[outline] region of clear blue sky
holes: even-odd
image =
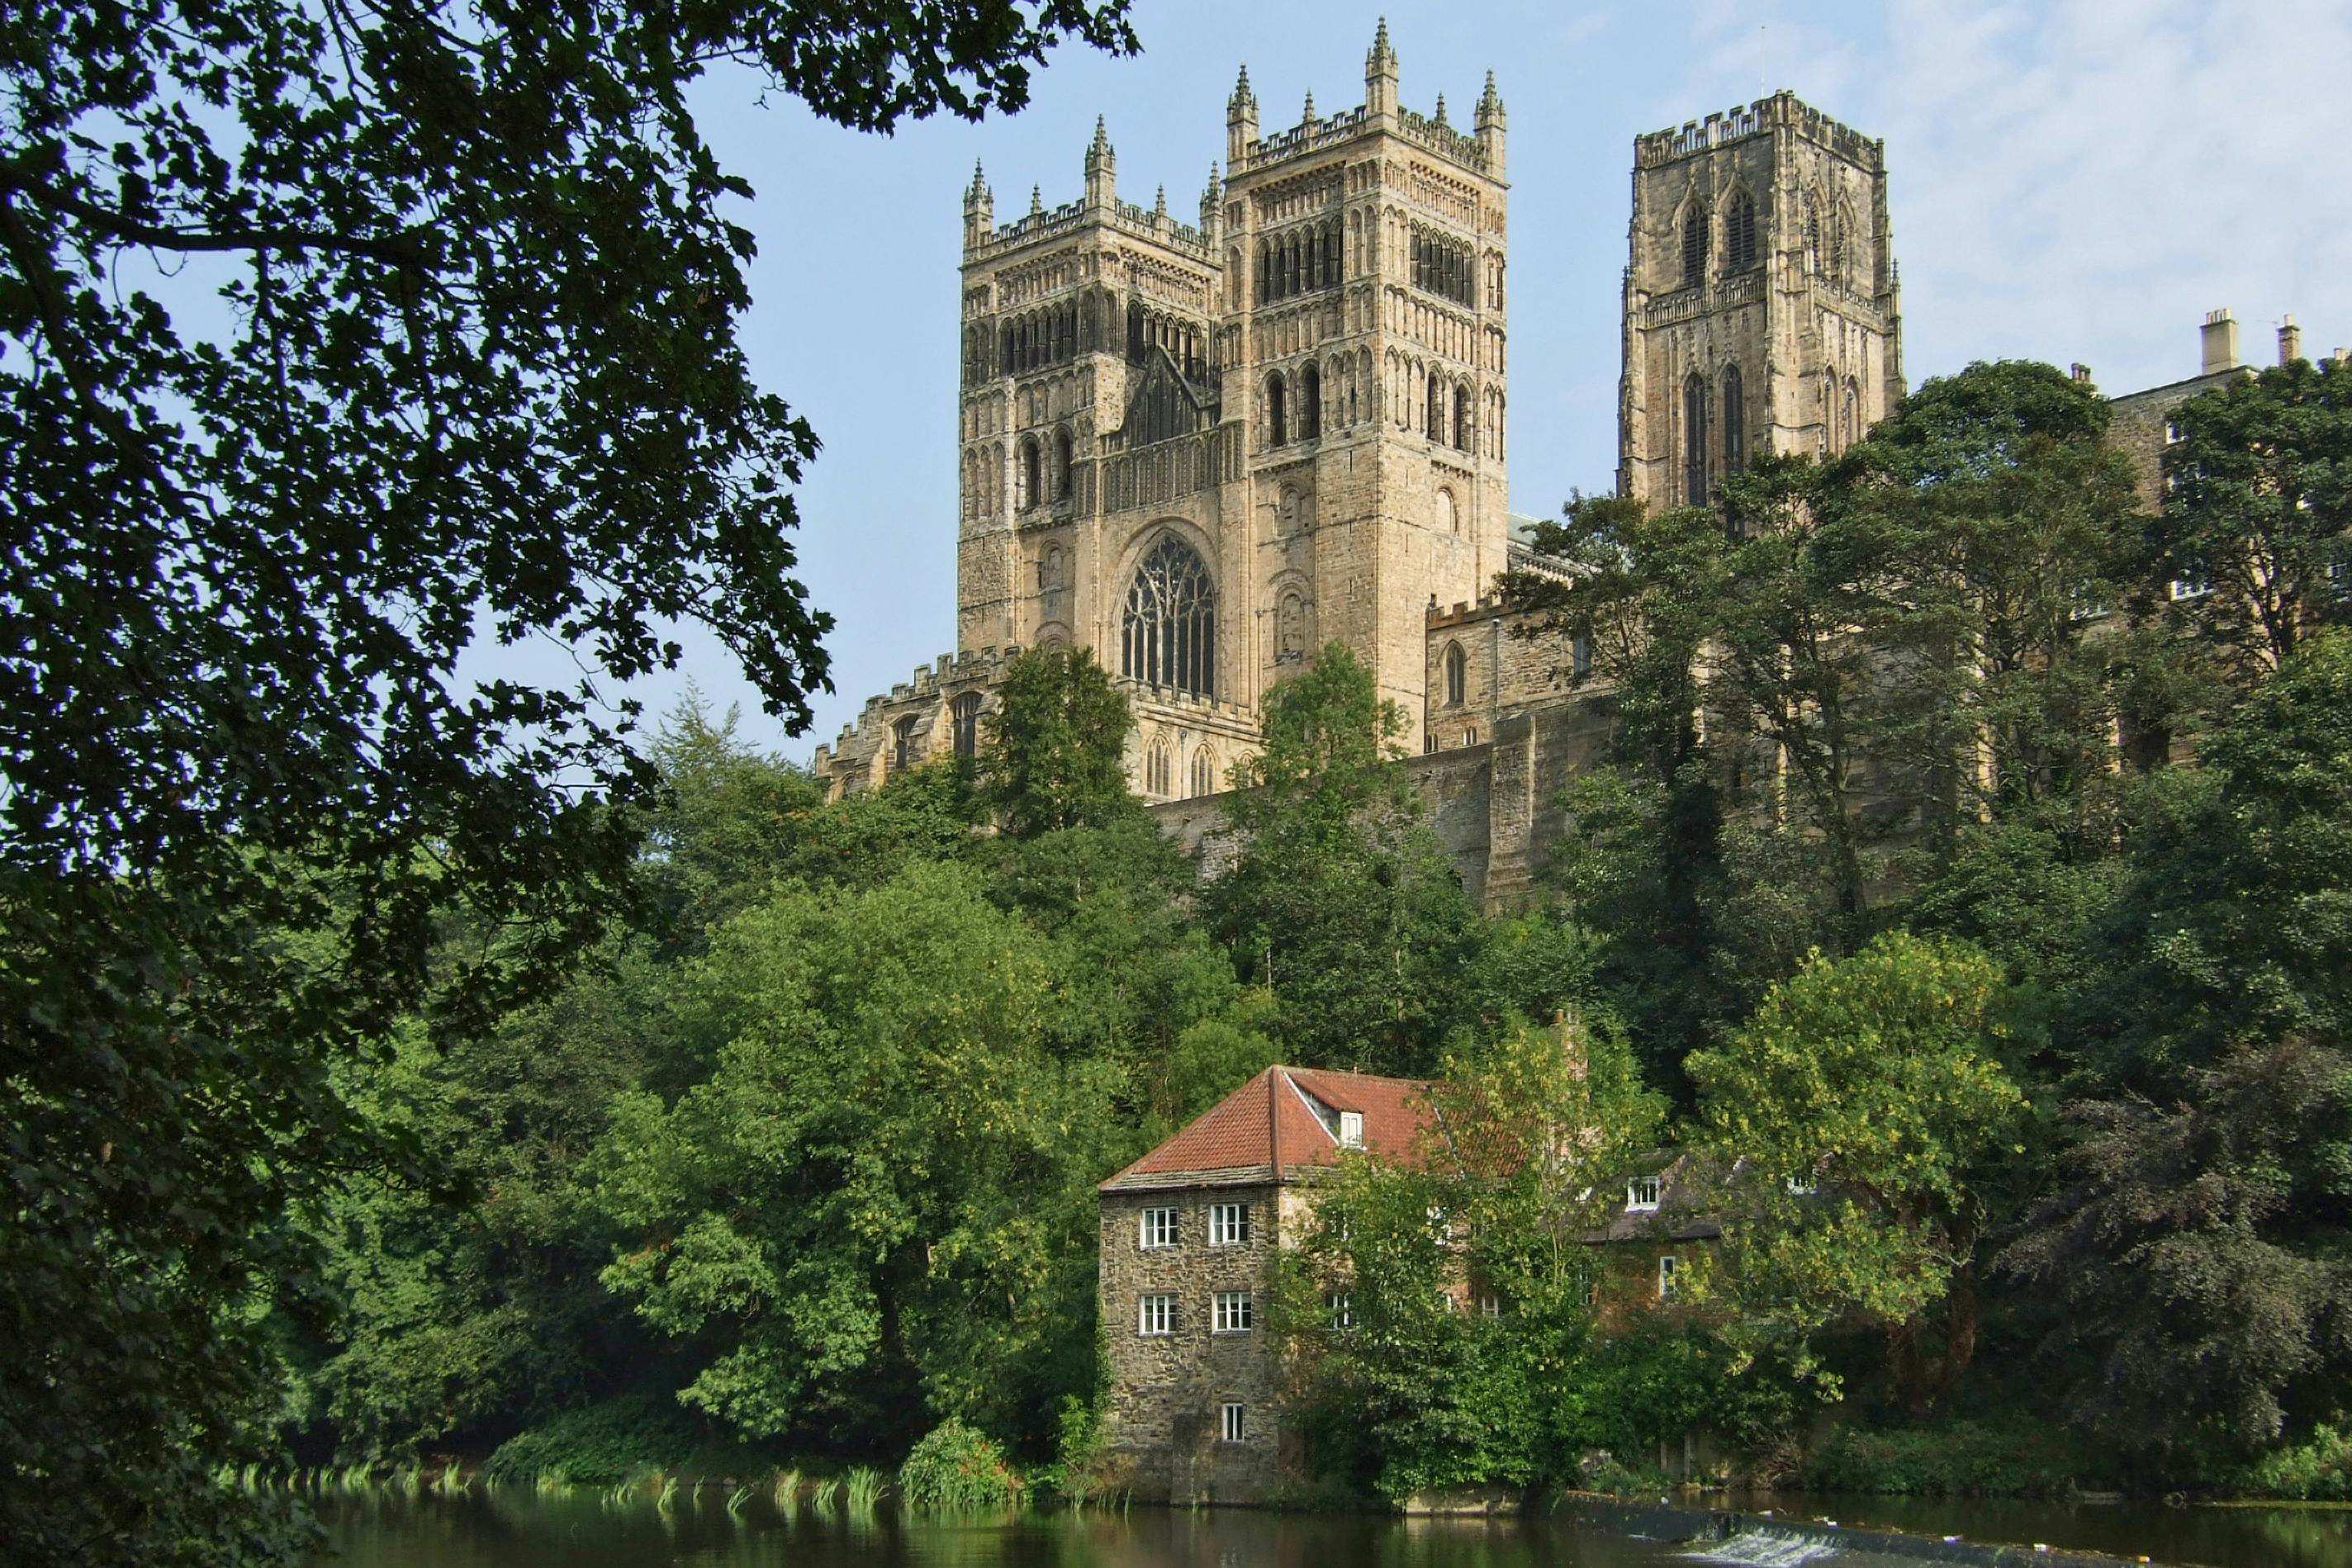
[[[2339,111],[2352,71],[2352,7],[2338,0],[2064,0],[2061,3],[1828,5],[1771,0],[1610,5],[1453,0],[1386,6],[1406,105],[1466,121],[1490,67],[1507,104],[1511,193],[1512,492],[1515,510],[1550,515],[1571,490],[1611,485],[1632,139],[1783,88],[1888,146],[1895,245],[1904,282],[1906,368],[1912,383],[1985,357],[2084,361],[2109,392],[2194,374],[2202,312],[2234,307],[2247,359],[2267,363],[2281,314],[2296,314],[2313,356],[2352,339],[2352,186]],[[935,120],[883,140],[824,127],[787,99],[758,107],[740,78],[714,78],[700,100],[720,157],[757,188],[743,219],[760,238],[743,338],[759,378],[814,422],[825,447],[799,492],[803,580],[834,615],[835,695],[818,696],[814,730],[786,738],[719,648],[690,634],[688,675],[718,705],[741,704],[745,738],[803,760],[877,692],[952,644],[957,316],[962,189],[982,159],[1003,221],[1025,210],[1033,183],[1049,206],[1076,198],[1097,114],[1107,117],[1122,197],[1147,204],[1164,183],[1171,214],[1192,222],[1211,161],[1223,156],[1225,100],[1245,59],[1266,131],[1295,122],[1307,90],[1323,115],[1359,104],[1376,6],[1136,0],[1141,56],[1117,61],[1066,47],[1051,57],[1023,114],[978,125]],[[639,690],[656,710],[674,701],[684,678]],[[542,680],[572,673],[543,653],[527,656]]]

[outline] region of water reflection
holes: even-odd
[[[342,1568],[1652,1568],[1692,1562],[1684,1548],[1557,1520],[1527,1522],[1282,1516],[1235,1511],[1033,1513],[998,1518],[901,1520],[893,1511],[803,1503],[786,1513],[764,1492],[740,1499],[719,1488],[678,1494],[666,1511],[642,1497],[615,1500],[590,1491],[554,1496],[511,1489],[453,1497],[380,1492],[322,1499],[333,1564]],[[1863,1498],[1752,1500],[1799,1519],[1826,1514],[1850,1525],[2105,1552],[2218,1568],[2352,1568],[2352,1511],[2169,1509],[2152,1503],[2105,1504]],[[1895,1560],[1842,1552],[1823,1560],[1828,1568],[1876,1568]]]

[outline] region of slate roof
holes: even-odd
[[[1607,1226],[1580,1239],[1589,1245],[1640,1239],[1714,1239],[1721,1235],[1720,1218],[1712,1211],[1724,1196],[1725,1174],[1719,1166],[1710,1169],[1689,1155],[1660,1150],[1631,1162],[1628,1176],[1655,1176],[1660,1183],[1660,1203],[1656,1209],[1634,1209],[1623,1204],[1623,1183],[1614,1189],[1618,1210]]]
[[[1336,1165],[1339,1156],[1339,1112],[1356,1112],[1364,1117],[1364,1147],[1395,1161],[1411,1161],[1418,1153],[1421,1132],[1434,1123],[1424,1082],[1349,1072],[1275,1066],[1261,1072],[1144,1156],[1099,1185],[1102,1191],[1291,1180],[1302,1169]]]

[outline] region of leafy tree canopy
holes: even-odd
[[[709,626],[790,724],[805,723],[827,622],[793,579],[791,482],[815,450],[814,433],[751,378],[735,336],[751,236],[721,210],[751,193],[705,146],[688,105],[691,83],[719,61],[857,129],[1021,105],[1031,69],[1060,38],[1131,49],[1124,0],[692,7],[141,3],[108,8],[33,0],[0,22],[0,1300],[13,1322],[45,1324],[0,1355],[0,1556],[152,1563],[236,1550],[254,1505],[211,1484],[212,1467],[236,1457],[258,1351],[227,1304],[307,1265],[257,1229],[324,1170],[383,1157],[336,1103],[327,1065],[419,1007],[463,1032],[533,994],[632,896],[633,817],[654,775],[594,691],[455,678],[462,649],[550,635],[579,649],[597,681],[676,665],[669,620]],[[431,952],[446,913],[496,938]],[[211,284],[221,307],[187,309],[184,291]]]
[[[1007,665],[997,709],[983,719],[985,737],[980,760],[981,797],[998,812],[1005,833],[1020,840],[1063,829],[1106,826],[1139,814],[1139,804],[1127,789],[1124,750],[1132,718],[1126,698],[1087,649],[1058,644],[1021,651]]]

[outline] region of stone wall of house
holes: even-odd
[[[1111,1390],[1103,1435],[1114,1481],[1140,1500],[1196,1503],[1262,1502],[1277,1475],[1285,1444],[1280,1422],[1281,1364],[1268,1321],[1273,1263],[1285,1234],[1278,1189],[1264,1171],[1255,1181],[1105,1193],[1101,1197],[1098,1281]],[[1249,1240],[1240,1245],[1210,1245],[1210,1205],[1236,1201],[1250,1205]],[[1254,1322],[1248,1333],[1219,1333],[1213,1329],[1213,1296],[1235,1290],[1253,1292]],[[1174,1332],[1150,1337],[1139,1333],[1140,1297],[1163,1291],[1178,1297]],[[1178,1209],[1178,1241],[1174,1247],[1146,1249],[1139,1244],[1142,1211],[1164,1206]],[[1238,1443],[1222,1437],[1222,1406],[1230,1401],[1244,1406],[1244,1435]]]

